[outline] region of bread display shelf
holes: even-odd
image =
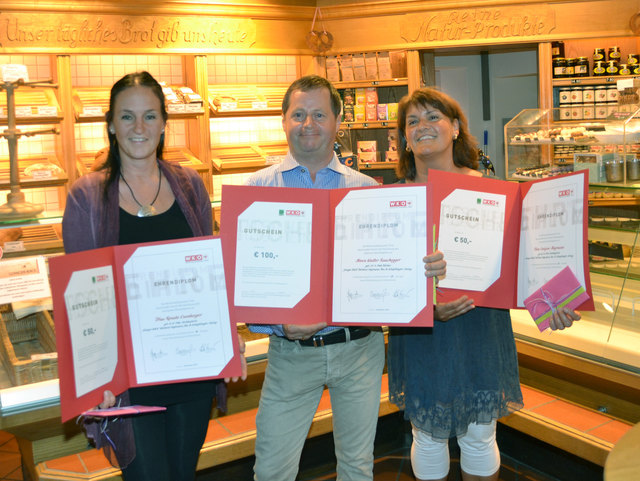
[[[14,257],[22,257],[25,255],[34,255],[61,252],[63,248],[62,229],[61,224],[47,224],[45,225],[25,226],[21,227],[21,231],[19,237],[10,239],[13,249],[8,249],[5,247],[3,257],[7,258]]]
[[[288,87],[288,85],[282,84],[263,84],[261,85],[221,85],[209,86],[208,90],[210,111],[212,115],[217,117],[226,116],[252,116],[275,115],[281,114],[282,101]]]
[[[110,87],[84,87],[73,89],[73,94],[72,98],[75,116],[77,122],[101,122],[105,120],[105,114],[109,108]],[[192,118],[205,112],[202,103],[188,104],[184,102],[174,102],[166,104],[170,119]],[[181,87],[170,87],[175,91]]]
[[[17,320],[12,312],[3,312],[0,324],[0,336],[2,340],[0,344],[0,353],[4,365],[11,381],[14,386],[23,385],[58,378],[58,371],[54,323],[48,311],[42,311]]]
[[[16,113],[16,120],[19,125],[26,124],[44,124],[57,123],[61,121],[63,117],[57,98],[53,89],[27,88],[14,90]],[[0,124],[7,125],[7,99],[5,91],[0,91]]]
[[[186,148],[166,148],[163,154],[163,158],[168,161],[176,162],[185,167],[189,167],[201,174],[208,174],[209,170],[208,167]],[[101,165],[101,160],[96,161],[96,153],[90,152],[81,152],[76,154],[76,164],[78,175],[84,175],[94,170]]]
[[[251,172],[278,162],[286,153],[288,149],[286,142],[275,142],[273,143],[262,143],[258,145],[242,146],[233,146],[217,147],[212,150],[211,154],[213,167],[216,172],[220,174],[247,172]]]
[[[55,155],[51,154],[44,154],[36,156],[23,156],[19,160],[20,187],[52,187],[63,186],[68,182],[68,177]],[[9,159],[0,159],[0,189],[6,189],[10,188],[10,166]],[[51,169],[46,168],[47,164],[51,165]]]

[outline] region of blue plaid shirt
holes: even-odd
[[[340,163],[335,153],[327,166],[316,173],[315,183],[311,178],[308,169],[297,162],[289,152],[282,162],[256,172],[247,180],[246,185],[322,189],[348,188],[379,185],[374,179]],[[285,337],[282,325],[259,325],[253,324],[248,327],[252,332],[270,334],[274,334],[281,337]],[[319,335],[326,334],[341,327],[328,327],[318,332]]]

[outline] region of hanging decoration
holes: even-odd
[[[323,54],[333,46],[333,35],[326,30],[320,9],[316,8],[310,32],[306,36],[306,42],[309,48],[315,53]],[[322,31],[314,30],[316,21],[316,17],[318,17],[322,26]]]

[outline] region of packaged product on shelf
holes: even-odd
[[[340,82],[340,75],[338,63],[338,60],[336,56],[327,56],[325,62],[327,79],[331,82]]]
[[[377,104],[373,103],[367,103],[365,106],[365,117],[367,121],[376,121],[377,119]]]
[[[388,120],[388,117],[387,104],[378,104],[377,107],[377,120],[383,121]]]
[[[350,104],[352,105],[344,105],[343,108],[343,120],[346,122],[352,122],[355,120],[354,105]]]
[[[365,93],[366,103],[372,103],[377,104],[378,102],[378,96],[376,87],[368,87],[366,88],[365,89]]]
[[[378,152],[375,151],[371,152],[362,152],[358,153],[358,162],[361,163],[366,163],[377,162],[378,160],[377,153]]]
[[[353,54],[353,62],[354,80],[366,80],[365,61],[364,54]]]
[[[391,65],[389,56],[389,52],[378,52],[377,55],[378,74],[380,79],[389,79],[393,78],[392,75]]]
[[[353,65],[352,54],[339,55],[339,62],[342,81],[353,81],[354,79]]]
[[[343,101],[344,105],[354,105],[355,103],[355,93],[353,88],[345,88],[343,92]]]
[[[388,150],[390,151],[386,151],[386,161],[389,162],[397,162],[399,159],[397,150]]]
[[[388,150],[391,151],[397,151],[397,131],[393,130],[388,130],[387,141],[388,139]]]
[[[365,105],[361,104],[356,104],[354,107],[354,120],[357,122],[363,122],[366,120],[365,111]]]
[[[389,120],[397,120],[398,107],[398,103],[389,103],[388,105],[387,103],[388,109],[388,116]]]
[[[367,101],[366,102],[366,97],[365,88],[356,88],[355,91],[355,101],[356,105],[365,105]]]
[[[198,104],[203,105],[203,100],[201,96],[193,91],[190,87],[179,87],[176,92],[178,97],[182,99],[184,103],[191,104]]]
[[[378,68],[376,54],[375,52],[364,53],[365,61],[366,78],[369,80],[378,80]]]
[[[406,52],[404,51],[394,51],[389,53],[389,57],[390,61],[392,78],[407,77]]]
[[[375,140],[362,140],[357,142],[357,149],[358,153],[367,152],[376,152],[377,150],[377,141]]]

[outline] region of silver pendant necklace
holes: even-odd
[[[154,198],[151,203],[146,205],[142,205],[136,198],[132,190],[121,171],[120,175],[125,184],[128,188],[131,194],[134,201],[138,204],[139,208],[137,215],[139,217],[145,217],[152,216],[156,214],[156,210],[153,206],[158,197],[160,191],[162,175],[160,169],[158,168],[159,179],[157,191]]]

